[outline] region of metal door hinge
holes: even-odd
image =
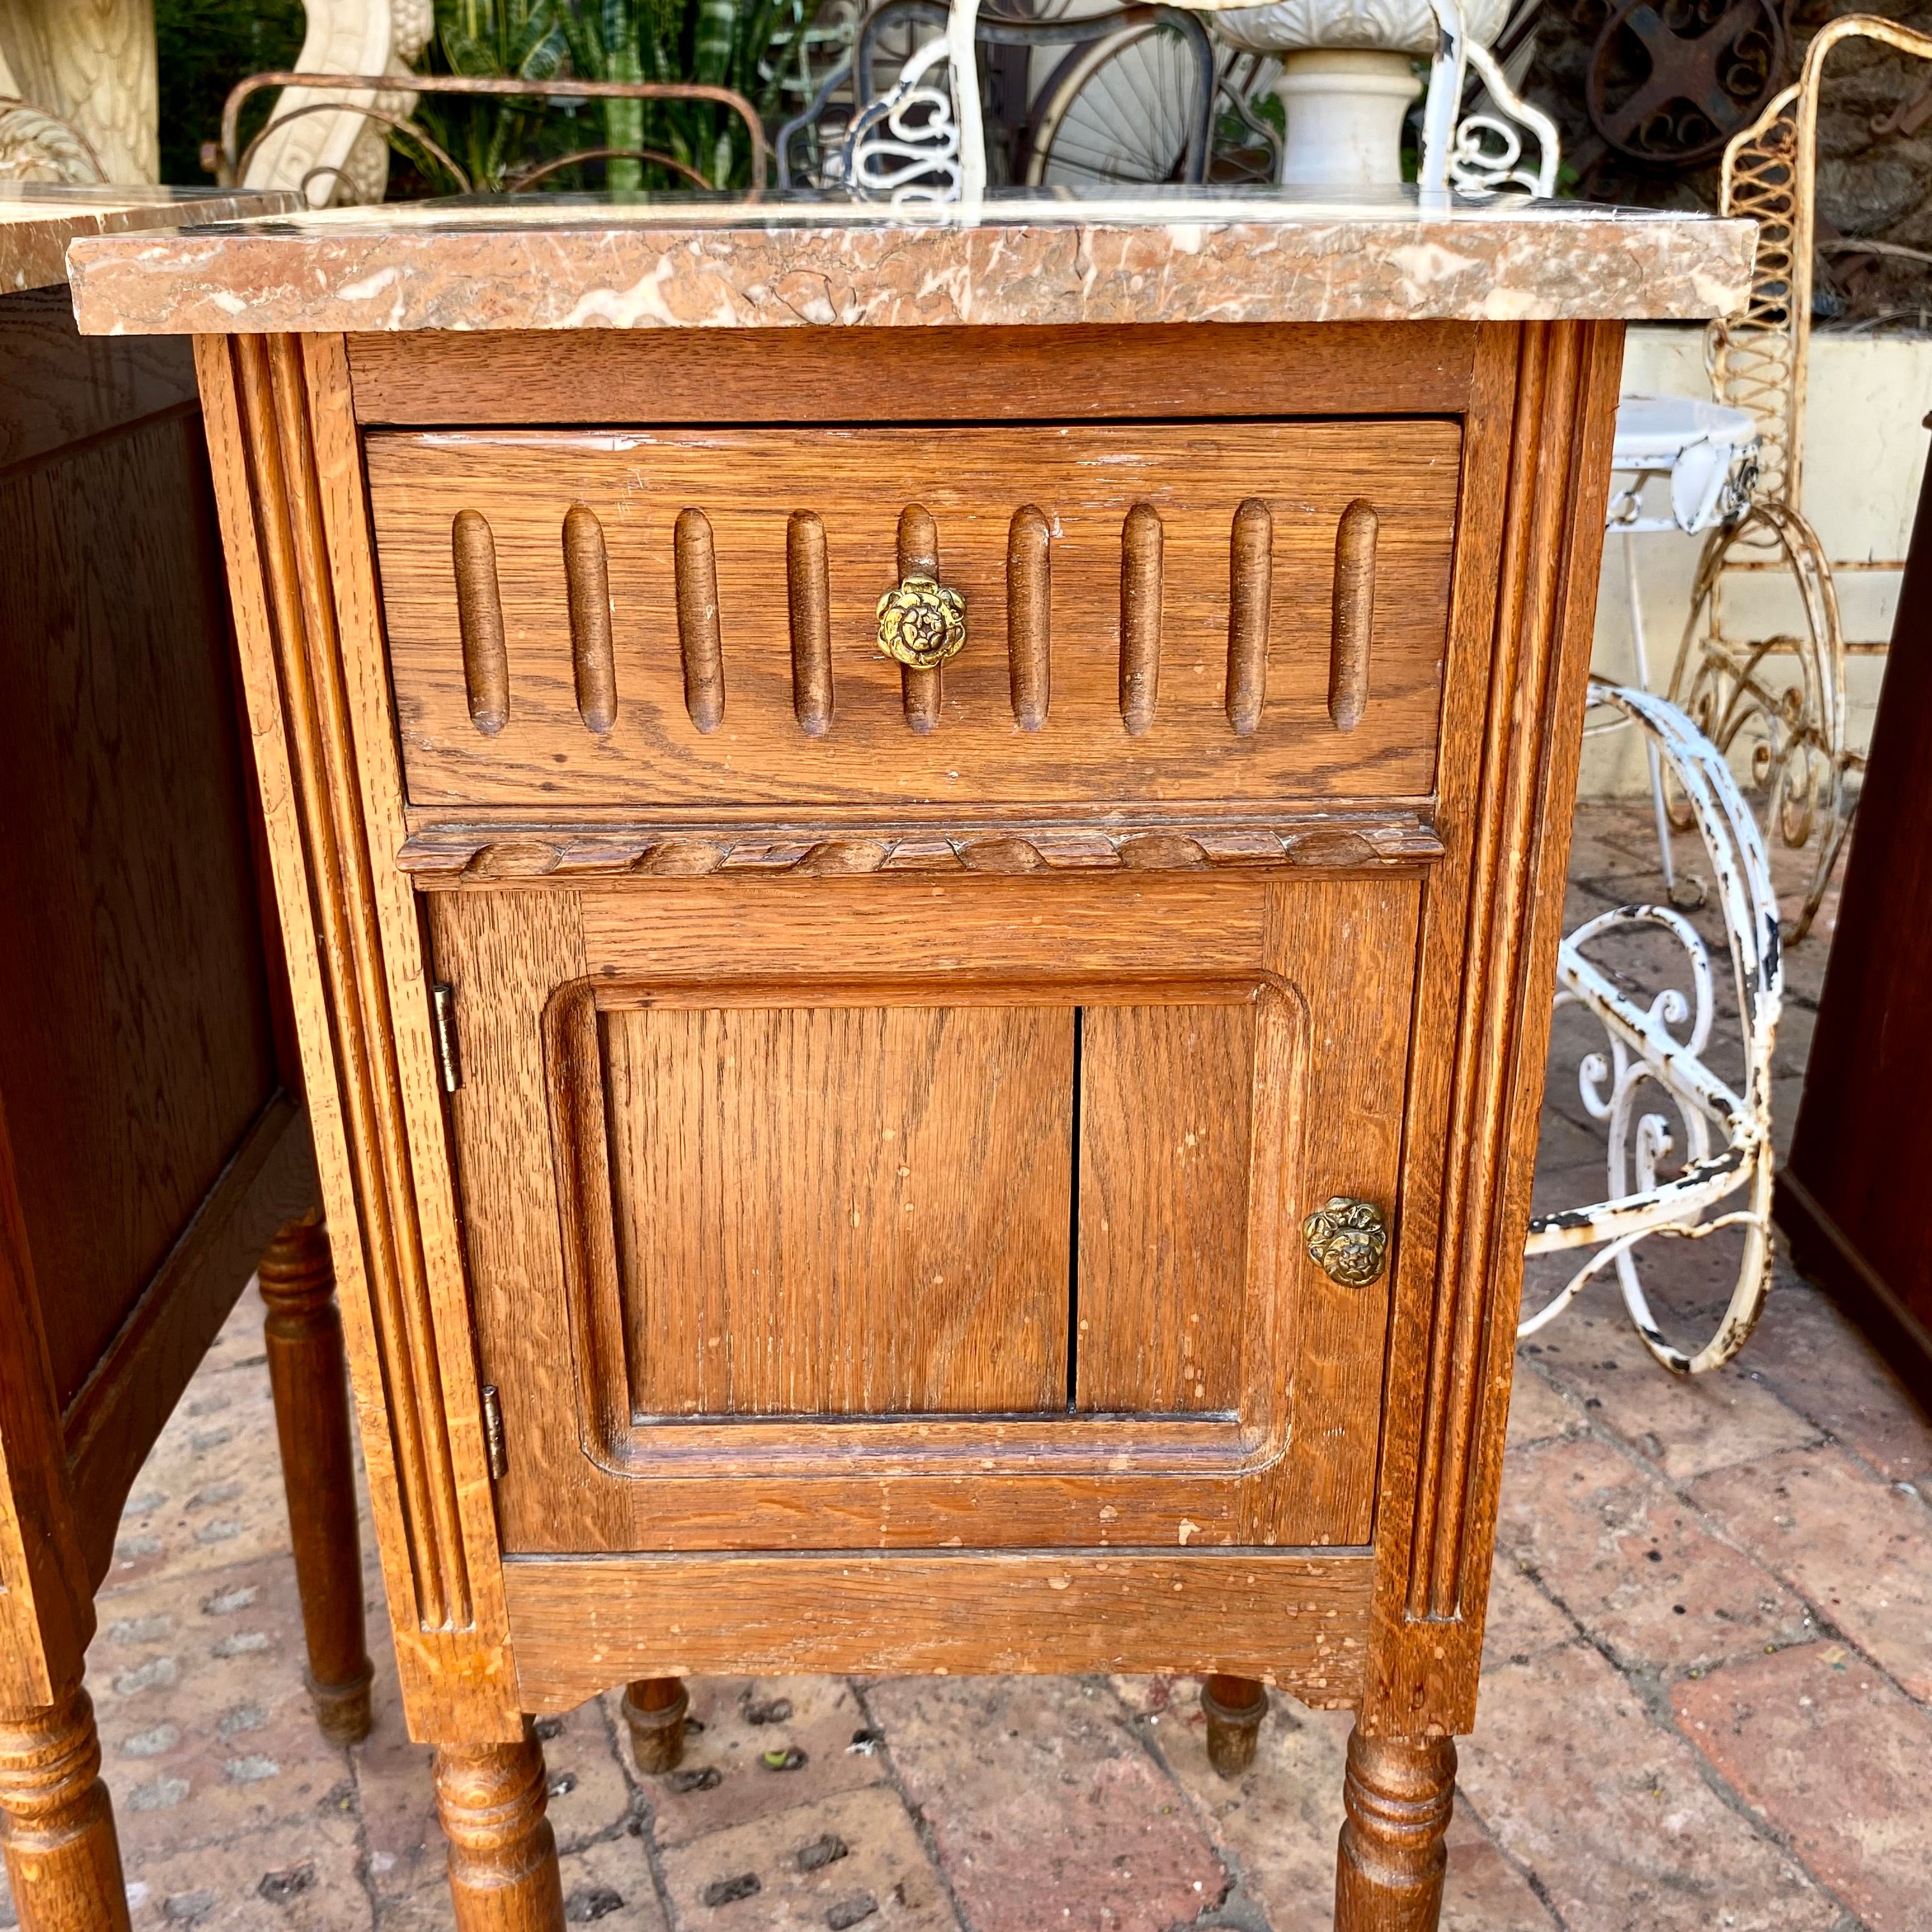
[[[507,1473],[507,1460],[499,1390],[494,1384],[484,1384],[480,1388],[486,1452],[490,1475],[493,1481],[501,1480]]]
[[[445,1093],[454,1094],[464,1083],[454,1012],[454,994],[453,986],[446,982],[436,982],[431,988],[434,1025],[437,1056]]]

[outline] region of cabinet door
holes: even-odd
[[[476,888],[430,896],[436,970],[454,989],[464,1081],[452,1102],[466,1238],[486,1378],[500,1389],[508,1456],[499,1512],[512,1552],[745,1548],[1361,1544],[1370,1540],[1388,1283],[1337,1284],[1310,1259],[1299,1223],[1333,1194],[1370,1201],[1393,1222],[1419,885],[1403,877],[1292,880],[1126,875],[1104,879],[646,880],[572,890]]]

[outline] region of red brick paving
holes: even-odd
[[[1916,1487],[1892,1484],[1841,1449],[1824,1448],[1793,1452],[1703,1479],[1691,1491],[1702,1506],[1756,1552],[1767,1568],[1810,1598],[1825,1621],[1858,1643],[1915,1697],[1932,1701],[1932,1515]]]
[[[1674,1688],[1673,1702],[1678,1725],[1741,1796],[1788,1840],[1810,1871],[1875,1932],[1914,1932],[1928,1922],[1928,1874],[1932,1874],[1932,1816],[1925,1804],[1928,1774],[1932,1774],[1932,1715],[1844,1644],[1821,1641],[1777,1653]]]
[[[1732,1370],[1690,1386],[1654,1367],[1624,1324],[1614,1288],[1594,1289],[1520,1356],[1481,1705],[1451,1833],[1443,1923],[1452,1932],[1911,1932],[1932,1924],[1921,1893],[1932,1856],[1925,1794],[1932,1744],[1932,1430],[1870,1350],[1816,1292],[1782,1271],[1760,1332]],[[868,1932],[1054,1932],[1055,1927],[1316,1932],[1328,1926],[1346,1718],[1275,1700],[1252,1772],[1230,1786],[1208,1768],[1191,1682],[1098,1678],[698,1682],[690,1767],[719,1773],[709,1790],[638,1778],[613,1694],[544,1725],[570,1922],[616,1932],[790,1932],[843,1924]],[[442,1932],[451,1922],[424,1750],[406,1738],[386,1641],[377,1640],[376,1731],[354,1752],[324,1748],[303,1714],[301,1650],[260,1340],[260,1304],[250,1296],[222,1336],[136,1484],[89,1661],[138,1932]],[[1602,1147],[1562,1060],[1552,1066],[1538,1201],[1580,1201],[1599,1186]],[[1570,915],[1628,898],[1648,848],[1625,812],[1581,812]],[[1707,1247],[1660,1257],[1648,1277],[1672,1321],[1708,1319],[1724,1262]],[[1794,952],[1780,1070],[1792,1086],[1822,952]],[[755,1760],[778,1733],[808,1752],[800,1771],[772,1774]],[[800,1850],[830,1838],[844,1853],[801,1870]],[[788,1717],[753,1726],[748,1706],[784,1697]],[[850,1751],[853,1731],[877,1726],[883,1748]]]
[[[1498,1530],[1498,1552],[1537,1577],[1544,1590],[1626,1669],[1703,1667],[1816,1634],[1803,1604],[1748,1555],[1720,1539],[1670,1486],[1611,1444],[1595,1439],[1546,1444],[1519,1452]]]

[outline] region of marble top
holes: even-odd
[[[68,243],[79,236],[176,226],[184,220],[214,221],[293,208],[300,198],[284,193],[142,186],[69,187],[46,184],[0,182],[0,294],[55,286],[66,280],[64,256]]]
[[[1424,209],[1412,188],[1298,201],[1274,190],[1174,189],[1133,199],[1057,190],[998,193],[970,214],[953,207],[905,210],[827,196],[564,196],[458,200],[203,224],[163,235],[99,236],[75,242],[68,258],[80,326],[86,332],[233,332],[722,327],[1579,319],[1700,320],[1743,306],[1755,235],[1750,222],[1573,202],[1460,202]]]

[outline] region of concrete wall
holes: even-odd
[[[1928,446],[1922,420],[1932,409],[1932,339],[1823,334],[1811,340],[1802,504],[1832,559],[1846,634],[1853,649],[1848,669],[1848,722],[1853,743],[1862,747],[1868,735]],[[1672,532],[1635,537],[1653,684],[1666,689],[1688,614],[1691,587],[1702,540]],[[1629,332],[1622,386],[1624,392],[1707,395],[1701,328],[1648,325]],[[1635,682],[1622,537],[1612,536],[1606,545],[1592,662],[1598,674],[1618,682]],[[1726,591],[1726,627],[1762,636],[1798,628],[1800,606],[1787,579],[1768,574]],[[1581,782],[1582,796],[1601,796],[1641,790],[1646,782],[1642,750],[1634,732],[1622,732],[1586,742]]]

